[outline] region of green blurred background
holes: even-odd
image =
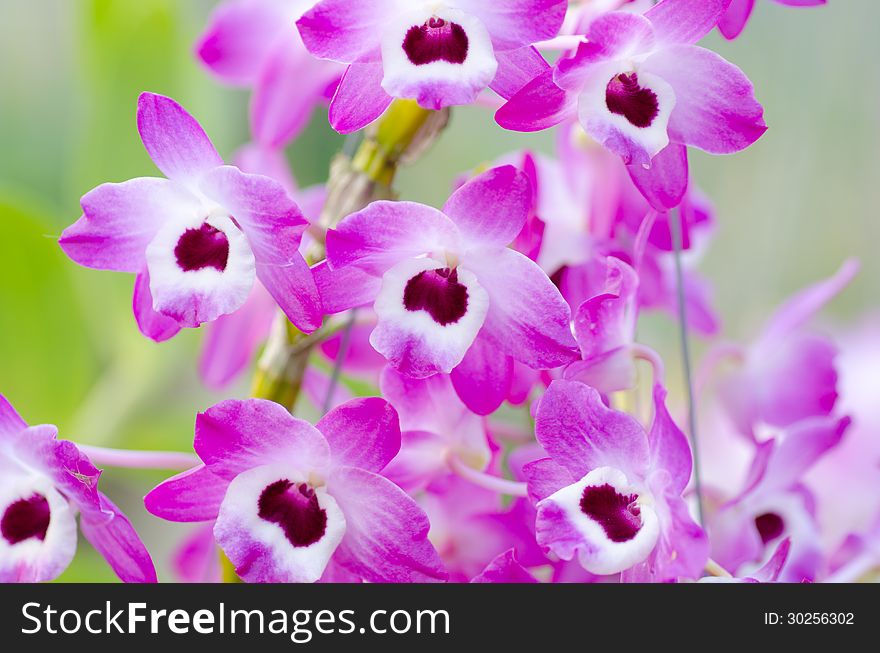
[[[157,174],[140,143],[135,126],[136,96],[148,89],[175,97],[199,119],[226,158],[247,139],[246,92],[220,87],[195,62],[191,49],[214,3],[210,0],[0,0],[0,389],[31,423],[55,422],[65,437],[86,443],[131,448],[189,449],[195,412],[222,398],[201,388],[194,368],[201,334],[190,331],[159,346],[139,336],[130,309],[132,277],[86,270],[65,259],[55,242],[62,229],[79,216],[78,197],[101,182]],[[878,306],[880,263],[875,253],[880,234],[876,207],[880,205],[880,45],[877,40],[880,5],[876,0],[833,0],[824,9],[796,10],[759,0],[755,16],[742,39],[728,44],[713,34],[705,43],[742,67],[754,82],[771,130],[753,148],[733,157],[692,156],[695,177],[717,206],[718,234],[701,268],[713,283],[728,337],[749,337],[781,298],[803,285],[831,273],[846,257],[859,256],[864,264],[859,280],[826,311],[830,319],[846,324]],[[505,152],[528,147],[551,152],[552,135],[516,135],[497,128],[485,108],[456,109],[451,127],[425,159],[401,174],[398,186],[404,198],[441,204],[455,175]],[[139,498],[164,474],[109,470],[101,482],[137,525],[167,581],[169,551],[186,529],[146,516]],[[302,186],[324,181],[329,158],[342,143],[319,110],[309,129],[289,151],[293,167]],[[665,354],[674,373],[679,355],[674,326],[663,317],[648,318],[642,337]],[[62,580],[102,581],[116,578],[82,539],[77,558]],[[244,383],[224,395],[246,396]]]

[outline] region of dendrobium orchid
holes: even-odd
[[[578,382],[559,380],[552,383],[538,405],[535,436],[550,456],[526,465],[530,494],[537,502],[537,543],[563,560],[577,559],[586,571],[601,575],[621,573],[626,581],[659,582],[700,578],[708,556],[708,541],[702,529],[691,518],[682,495],[691,477],[692,461],[689,444],[665,409],[665,390],[657,384],[654,389],[654,421],[649,433],[631,416],[607,407],[596,390]]]
[[[510,165],[492,169],[460,187],[448,200],[442,211],[412,202],[376,202],[347,218],[327,234],[327,261],[314,269],[326,310],[332,313],[372,302],[379,321],[369,341],[403,374],[419,378],[449,372],[461,399],[473,410],[484,413],[495,409],[507,395],[512,371],[508,356],[534,369],[552,369],[575,359],[576,344],[571,334],[569,308],[548,277],[528,258],[506,246],[520,233],[532,206],[529,180]]]
[[[448,375],[439,374],[423,379],[410,378],[389,366],[382,373],[380,388],[383,395],[393,405],[400,415],[402,434],[401,452],[386,468],[385,475],[408,491],[424,487],[440,476],[450,474],[450,465],[461,464],[480,471],[486,469],[492,457],[483,419],[468,409],[459,398]]]
[[[731,0],[728,9],[719,22],[718,27],[723,36],[730,40],[736,39],[742,33],[752,14],[756,0]],[[826,4],[828,0],[773,0],[779,4],[794,7],[812,7]]]
[[[729,154],[748,147],[764,133],[763,109],[755,99],[752,84],[739,69],[716,54],[694,44],[715,27],[727,7],[729,0],[664,0],[641,15],[623,12],[606,13],[591,23],[586,38],[573,57],[561,59],[552,69],[536,77],[496,113],[500,126],[519,131],[537,131],[576,117],[589,135],[622,158],[637,186],[656,209],[665,210],[679,205],[688,183],[687,145],[715,154]]]
[[[718,331],[719,321],[711,301],[711,287],[694,269],[701,259],[713,231],[714,221],[712,207],[697,189],[689,187],[679,206],[674,211],[662,212],[654,211],[632,182],[619,158],[592,141],[577,123],[560,126],[557,142],[557,158],[528,153],[502,157],[498,163],[513,163],[532,179],[535,195],[534,212],[512,246],[536,261],[554,282],[575,314],[583,302],[606,293],[606,260],[610,255],[637,269],[638,283],[637,308],[642,311],[660,310],[679,320],[677,279],[671,219],[679,221],[683,284],[688,326],[702,335],[713,335]]]
[[[508,98],[548,65],[531,44],[556,36],[565,16],[567,3],[563,0],[510,0],[501,5],[491,0],[321,0],[297,22],[305,46],[317,57],[345,63],[348,67],[330,106],[330,124],[341,133],[357,131],[379,117],[395,98],[409,98],[429,109],[472,103],[487,86]]]
[[[839,398],[834,409],[841,414],[852,415],[854,419],[842,442],[821,459],[808,473],[804,480],[817,500],[816,515],[823,543],[828,550],[836,548],[852,533],[861,535],[869,531],[873,534],[877,549],[880,550],[880,495],[874,492],[877,486],[877,473],[880,468],[880,407],[874,383],[875,374],[880,367],[880,341],[876,338],[880,330],[880,314],[871,314],[854,327],[835,332],[835,340],[840,350],[834,364],[839,376],[837,387]],[[858,495],[859,501],[851,500]]]
[[[530,567],[546,565],[548,561],[535,542],[534,529],[534,509],[526,499],[518,498],[506,508],[502,508],[502,500],[497,492],[477,486],[460,477],[449,475],[436,480],[418,498],[419,504],[423,507],[431,522],[430,536],[448,569],[451,582],[467,582],[476,576],[500,554],[510,550],[514,551],[519,564]]]
[[[814,513],[815,499],[801,482],[806,471],[839,443],[850,424],[850,418],[814,417],[792,426],[782,437],[765,441],[757,446],[755,456],[742,493],[719,508],[709,524],[712,546],[712,557],[731,572],[751,571],[767,558],[767,549],[786,537],[791,538],[791,551],[781,577],[786,582],[814,581],[819,573],[822,559]]]
[[[427,582],[445,579],[443,566],[427,538],[429,523],[421,508],[399,488],[379,474],[400,449],[400,431],[396,412],[386,401],[377,398],[351,400],[328,413],[315,426],[294,417],[278,404],[265,400],[223,401],[197,417],[194,447],[204,464],[163,482],[145,497],[146,508],[153,514],[174,521],[214,521],[214,537],[242,579],[251,582],[313,582],[342,573],[372,582]]]
[[[250,108],[251,129],[256,145],[273,150],[285,146],[305,127],[316,106],[332,97],[344,69],[339,65],[312,57],[303,44],[295,25],[296,21],[308,10],[316,4],[316,0],[226,0],[214,9],[208,26],[196,45],[196,52],[203,65],[222,81],[230,85],[253,87]]]
[[[0,394],[0,582],[38,582],[56,579],[72,562],[77,546],[77,513],[82,534],[125,582],[156,582],[156,574],[149,554],[127,518],[97,487],[101,473],[72,442],[57,439],[57,428],[51,425],[28,426],[6,399]]]
[[[307,221],[279,183],[267,177],[242,173],[238,168],[225,165],[199,124],[173,99],[145,92],[138,101],[138,129],[147,152],[167,179],[149,177],[101,185],[82,197],[83,216],[63,233],[59,244],[68,256],[83,266],[136,274],[133,308],[141,333],[159,342],[172,337],[183,327],[194,328],[242,308],[257,278],[296,326],[310,332],[322,324],[321,302],[312,276],[298,248]]]
[[[750,344],[708,341],[700,368],[692,371],[691,338],[713,338],[721,328],[710,283],[696,271],[719,224],[736,225],[729,197],[717,207],[690,177],[689,147],[720,156],[750,148],[767,130],[753,84],[737,66],[697,43],[717,27],[728,40],[741,34],[756,0],[219,0],[194,50],[199,63],[223,83],[250,89],[249,129],[227,165],[195,118],[171,98],[144,92],[137,102],[137,127],[143,146],[162,175],[99,185],[81,198],[82,215],[59,238],[63,252],[84,267],[135,274],[133,310],[139,331],[157,343],[206,325],[198,372],[208,389],[221,390],[253,366],[252,398],[219,400],[195,418],[192,453],[111,449],[59,440],[54,425],[29,426],[0,395],[0,582],[49,581],[72,574],[79,529],[124,582],[156,582],[152,559],[128,519],[97,487],[102,467],[162,470],[164,479],[143,498],[149,517],[188,524],[141,531],[165,544],[167,572],[183,582],[412,583],[856,582],[880,574],[880,403],[877,399],[880,315],[870,316],[858,330],[834,325],[817,335],[812,320],[856,276],[856,260],[784,302]],[[487,118],[490,107],[511,146],[496,158],[495,143],[452,144],[444,156],[459,174],[442,209],[398,198],[412,191],[401,169],[427,154],[442,134],[460,137],[456,107],[469,104],[468,117]],[[322,184],[301,189],[293,172],[306,162],[288,150],[323,104],[331,127],[347,137]],[[99,439],[138,437],[124,408],[145,405],[133,390],[103,422],[100,402],[129,360],[122,356],[77,409],[60,415]],[[660,310],[677,321],[682,374],[666,377],[662,333],[641,318]],[[318,159],[332,148],[310,127],[308,141],[295,144]],[[514,133],[551,129],[555,139],[532,147]],[[790,7],[824,4],[826,0],[775,0]],[[61,309],[45,296],[46,317],[56,321]],[[188,397],[184,375],[167,391]]]
[[[639,278],[633,269],[618,259],[609,256],[606,261],[607,273],[604,291],[583,302],[578,309],[574,321],[574,332],[580,347],[583,360],[572,363],[564,370],[565,378],[578,380],[605,393],[632,388],[635,384],[635,367],[633,363],[633,347],[638,310],[636,300]]]
[[[836,346],[826,337],[813,333],[806,328],[807,323],[851,282],[859,268],[858,262],[852,260],[844,263],[835,275],[795,294],[784,303],[770,319],[759,338],[748,348],[729,347],[725,350],[740,361],[740,367],[722,379],[720,391],[725,407],[738,428],[745,435],[756,438],[765,427],[788,427],[807,417],[831,415],[837,400],[837,373],[835,368]]]

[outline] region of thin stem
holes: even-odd
[[[704,522],[702,488],[697,430],[696,407],[694,400],[694,390],[688,329],[686,301],[684,287],[682,259],[682,238],[680,216],[680,211],[672,211],[669,216],[669,221],[673,244],[677,292],[678,298],[678,314],[680,325],[680,336],[682,355],[682,361],[687,393],[688,428],[694,459],[694,487],[696,495],[698,520],[701,526]]]
[[[649,347],[638,343],[633,343],[630,348],[632,354],[634,358],[646,361],[652,366],[653,372],[653,377],[654,385],[664,383],[665,375],[665,369],[662,359],[656,351]]]
[[[349,318],[344,325],[339,348],[337,352],[328,387],[327,392],[322,408],[322,413],[325,414],[331,409],[334,394],[340,378],[343,365],[349,349],[350,343],[351,335],[356,319],[357,309],[350,310]]]
[[[114,467],[135,469],[187,470],[200,464],[201,460],[196,455],[183,452],[125,450],[78,444],[77,448],[89,458],[94,464]]]
[[[517,497],[527,497],[527,484],[513,481],[494,476],[474,469],[463,462],[456,455],[452,454],[448,456],[448,463],[452,471],[464,479],[482,488],[501,494]]]

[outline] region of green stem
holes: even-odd
[[[221,575],[221,579],[223,583],[239,583],[243,582],[236,572],[234,566],[222,550],[218,550]]]
[[[697,421],[689,337],[688,332],[687,313],[682,260],[682,237],[681,216],[680,209],[669,213],[669,223],[673,244],[676,281],[678,300],[678,310],[680,341],[682,356],[682,361],[687,397],[688,430],[693,452],[693,466],[694,488],[696,496],[698,520],[701,526],[705,525],[700,461],[697,430]]]

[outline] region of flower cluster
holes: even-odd
[[[280,394],[257,382],[253,398],[221,400],[196,416],[193,460],[145,496],[146,511],[168,521],[201,523],[178,549],[175,568],[183,580],[270,582],[624,582],[856,580],[879,565],[876,406],[843,383],[879,355],[875,337],[849,338],[860,347],[842,356],[834,342],[815,328],[815,316],[856,276],[857,262],[786,300],[752,343],[723,342],[709,282],[695,270],[714,233],[715,209],[689,175],[688,148],[729,155],[749,147],[768,130],[752,83],[738,67],[697,43],[715,28],[734,39],[750,17],[754,0],[508,0],[226,0],[217,7],[195,49],[201,62],[223,82],[252,88],[250,119],[253,140],[226,166],[197,120],[171,98],[144,92],[137,104],[137,126],[146,151],[163,175],[101,185],[82,196],[82,216],[62,233],[60,247],[82,266],[135,274],[133,312],[141,333],[160,343],[186,328],[209,327],[199,371],[215,390],[240,377],[265,342],[258,374],[284,385]],[[0,580],[49,580],[65,569],[76,547],[76,511],[84,534],[124,581],[155,581],[152,561],[126,518],[97,488],[99,472],[83,451],[114,464],[107,452],[56,440],[53,426],[28,427],[0,397]],[[462,174],[442,208],[391,198],[390,181],[400,161],[422,152],[430,119],[465,103],[493,107],[497,124],[511,131],[557,130],[553,155],[520,149]],[[340,134],[366,129],[367,156],[349,158],[332,170],[326,190],[297,188],[283,152],[319,106],[329,103],[326,119]],[[684,331],[710,340],[693,378],[667,389],[663,358],[639,339],[638,320],[648,312],[664,312]],[[873,410],[875,422],[854,423],[849,416]],[[824,0],[777,0],[793,6],[824,4]]]

